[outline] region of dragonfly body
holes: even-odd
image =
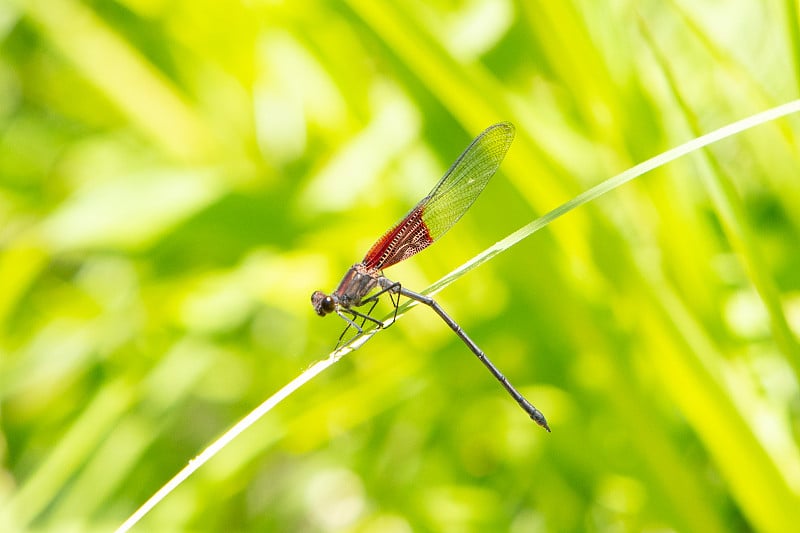
[[[342,309],[352,312],[354,307],[360,307],[364,298],[379,285],[381,279],[385,279],[379,271],[369,270],[363,262],[352,266],[344,276],[337,289],[328,295],[320,291],[315,291],[312,295],[312,304],[318,315],[323,316],[332,312],[341,312]]]
[[[472,204],[497,170],[513,140],[514,128],[510,123],[499,123],[488,128],[472,142],[429,193],[415,207],[372,246],[362,261],[352,266],[345,275],[337,288],[329,295],[316,290],[310,299],[316,312],[320,317],[334,312],[360,333],[367,319],[382,328],[385,324],[369,315],[379,296],[387,292],[391,298],[402,295],[432,308],[462,340],[533,420],[549,431],[544,415],[519,393],[456,322],[430,297],[411,291],[383,276],[383,269],[413,256],[437,240],[455,224]],[[365,314],[355,309],[369,303],[373,304]],[[396,311],[398,302],[393,299]],[[361,318],[361,326],[355,322]],[[377,288],[377,293],[370,295]]]

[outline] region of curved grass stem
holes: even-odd
[[[567,213],[593,200],[648,172],[695,151],[742,132],[800,111],[800,100],[794,100],[727,125],[660,154],[602,182],[529,223],[488,248],[446,275],[421,292],[430,295],[435,294],[468,272],[514,246],[521,241]],[[345,355],[360,347],[375,335],[377,328],[372,326],[334,351],[325,359],[315,363],[248,414],[196,457],[151,497],[115,531],[122,533],[128,531],[172,491],[240,434],[306,383],[331,366]],[[385,317],[385,324],[390,324],[418,302],[410,301],[400,306],[396,313]]]

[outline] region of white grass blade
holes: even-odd
[[[509,235],[440,279],[422,293],[434,294],[452,283],[464,274],[498,255],[567,213],[646,173],[699,149],[757,126],[800,111],[800,100],[794,100],[725,126],[653,157],[609,179],[582,193]],[[377,328],[372,328],[357,336],[322,360],[314,364],[247,415],[201,453],[152,496],[115,531],[119,533],[127,532],[172,491],[240,434],[307,382],[331,366],[345,355],[360,347],[375,335]],[[398,318],[417,303],[412,301],[401,306],[397,314]],[[383,321],[388,325],[393,322],[392,314]]]

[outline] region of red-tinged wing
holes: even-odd
[[[501,163],[514,137],[514,126],[510,123],[500,123],[491,126],[481,133],[459,157],[427,196],[420,201],[405,217],[379,239],[366,254],[363,262],[369,270],[379,270],[388,267],[414,255],[431,244],[449,230],[463,215],[482,191]]]

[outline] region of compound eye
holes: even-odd
[[[326,294],[321,291],[315,291],[312,295],[311,299],[312,305],[319,316],[324,316],[329,313],[334,312],[336,308],[336,302],[332,296]]]
[[[335,309],[335,302],[331,296],[326,296],[321,303],[321,309],[326,313],[332,313]]]

